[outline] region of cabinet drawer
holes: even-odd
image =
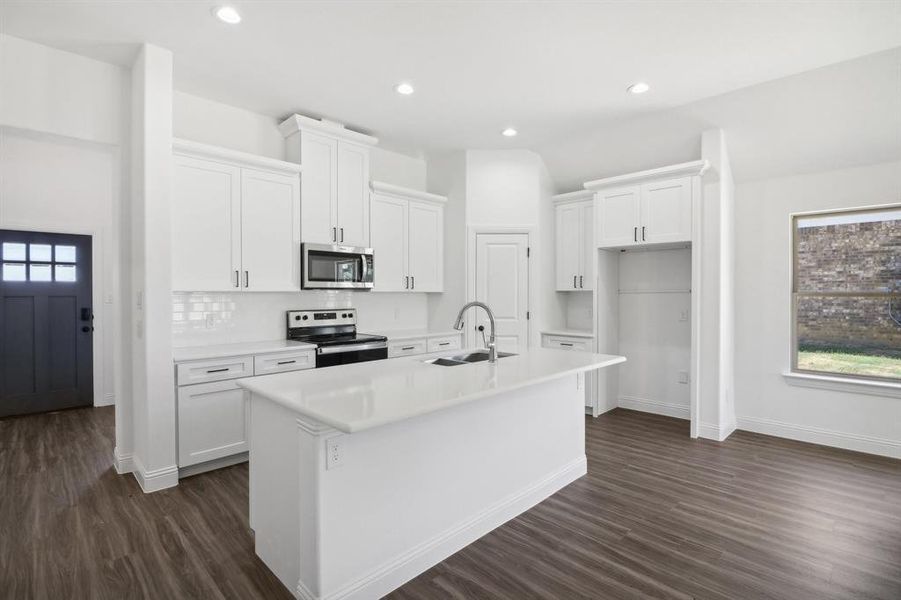
[[[419,338],[393,342],[389,341],[388,354],[389,358],[411,355],[424,354],[427,350],[427,343],[426,338]]]
[[[180,387],[178,391],[178,466],[182,468],[248,451],[249,403],[246,392],[233,381],[218,382]]]
[[[253,376],[253,358],[249,355],[236,357],[180,363],[177,366],[177,385],[180,386]]]
[[[547,348],[552,348],[568,350],[591,351],[592,340],[587,338],[576,338],[553,336],[548,336],[544,338],[543,346]]]
[[[429,338],[428,340],[427,349],[429,353],[434,352],[438,352],[446,350],[457,350],[461,348],[461,336],[457,335],[451,336]]]
[[[299,352],[267,354],[254,356],[254,375],[263,375],[275,373],[307,369],[315,367],[315,354],[313,350],[307,350]]]

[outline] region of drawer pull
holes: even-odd
[[[400,349],[403,351],[414,350],[415,348],[415,346],[407,346]]]
[[[277,364],[280,365],[292,364],[296,363],[296,360],[286,360],[284,361],[278,361]]]
[[[437,345],[439,346],[446,346],[450,345],[450,342],[442,342]]]
[[[573,343],[561,342],[560,343],[561,346],[566,346],[571,347],[574,345]]]
[[[205,371],[209,374],[217,373],[226,372],[230,370],[230,368],[222,368],[218,369],[213,369]]]

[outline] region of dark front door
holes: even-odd
[[[92,335],[93,329],[91,240],[90,236],[0,230],[0,417],[92,405],[93,401]]]

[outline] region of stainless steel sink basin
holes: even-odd
[[[481,350],[464,354],[456,355],[449,357],[442,357],[434,359],[430,359],[423,362],[440,366],[456,366],[471,363],[488,361],[488,350]],[[497,353],[498,358],[502,358],[515,355],[514,353],[502,352]]]

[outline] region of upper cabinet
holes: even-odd
[[[706,168],[706,161],[695,161],[668,167],[595,181],[587,182],[585,188],[595,193],[596,245],[601,248],[616,248],[647,244],[662,244],[692,242],[692,219],[694,199],[700,196],[699,177]]]
[[[337,123],[293,115],[278,126],[286,139],[286,152],[288,160],[304,165],[304,173],[301,182],[302,242],[369,247],[370,200],[369,195],[369,148],[378,142],[376,138],[349,130]]]
[[[557,291],[592,290],[593,286],[594,221],[593,194],[588,190],[554,196],[556,219],[556,287]]]
[[[375,262],[375,278],[373,291],[408,292],[443,292],[443,270],[444,206],[447,198],[437,195],[380,182],[372,182],[370,217],[370,236]]]
[[[172,286],[176,291],[296,291],[300,289],[300,165],[294,164],[183,140],[173,140],[173,179],[171,211],[172,256]]]

